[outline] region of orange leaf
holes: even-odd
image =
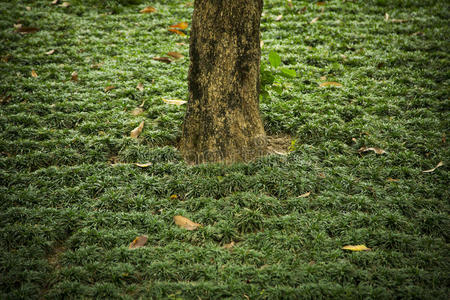
[[[174,57],[176,59],[180,59],[184,57],[181,53],[177,52],[168,52],[167,55]]]
[[[200,227],[202,227],[202,225],[194,222],[182,216],[178,215],[173,217],[175,224],[179,226],[188,230],[195,230]]]
[[[39,77],[38,76],[38,75],[34,69],[31,71],[31,76],[35,78]]]
[[[322,87],[333,86],[339,87],[343,87],[341,86],[343,85],[337,82],[325,82],[323,83],[322,83],[318,86]]]
[[[140,9],[140,13],[151,13],[156,12],[156,9],[153,7],[149,6],[145,8],[141,10]]]
[[[170,25],[171,28],[176,28],[181,29],[183,30],[188,28],[188,23],[186,22],[181,22],[179,23],[174,25]]]
[[[171,28],[169,29],[168,30],[182,36],[186,36],[187,35],[183,32],[176,29]]]
[[[130,137],[134,138],[138,138],[142,131],[144,126],[144,121],[142,121],[139,126],[134,129],[130,132]]]
[[[148,237],[146,235],[142,235],[137,237],[130,243],[129,248],[130,249],[135,249],[143,247],[147,242],[148,241]]]

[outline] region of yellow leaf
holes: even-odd
[[[366,247],[365,245],[349,245],[342,247],[343,250],[358,251],[370,251],[371,249]]]
[[[429,173],[433,172],[438,168],[444,165],[445,164],[441,161],[436,165],[437,166],[433,168],[428,170],[423,171],[423,173]]]
[[[39,76],[38,75],[34,69],[31,71],[31,76],[35,78]]]
[[[184,57],[181,53],[177,52],[168,52],[167,55],[174,57],[176,59],[180,59]]]
[[[387,181],[392,182],[398,182],[399,180],[400,179],[388,178],[387,177]]]
[[[202,225],[194,222],[182,216],[178,215],[173,217],[175,224],[179,226],[188,230],[195,230],[199,227],[202,227]]]
[[[168,30],[182,36],[186,36],[187,35],[183,32],[179,30],[173,28],[169,28]]]
[[[144,84],[140,83],[135,87],[140,91],[143,91],[144,89],[143,85]]]
[[[186,101],[179,99],[166,99],[162,98],[163,101],[168,104],[178,105],[179,106],[184,104],[188,101]]]
[[[169,26],[172,28],[176,28],[181,29],[183,30],[188,28],[188,23],[186,22],[180,22],[180,23],[172,25]]]
[[[79,81],[78,80],[78,75],[76,71],[74,71],[71,75],[71,80],[75,82]]]
[[[379,148],[373,147],[363,147],[365,146],[361,147],[358,151],[359,153],[371,151],[375,152],[377,154],[384,154],[387,152],[384,150]]]
[[[170,199],[176,199],[179,197],[175,194],[174,194],[170,196]]]
[[[139,126],[134,129],[130,132],[130,137],[134,138],[138,138],[142,131],[144,126],[144,121],[142,121]]]
[[[139,167],[144,168],[148,167],[152,165],[152,162],[148,162],[148,163],[141,164],[139,163],[135,163],[135,165]]]
[[[333,82],[324,82],[319,85],[321,87],[334,86],[338,87],[342,87],[342,84],[338,83],[339,82],[335,82],[331,81]]]
[[[137,237],[130,243],[129,248],[130,249],[136,249],[142,247],[147,243],[148,239],[149,238],[145,235],[142,235]]]
[[[145,8],[141,10],[140,9],[140,13],[151,13],[156,12],[156,9],[153,7],[149,6]]]
[[[298,198],[305,198],[309,196],[310,196],[311,192],[307,192],[297,197]]]
[[[319,19],[320,17],[319,16],[315,18],[310,21],[310,24],[312,24],[316,23]]]

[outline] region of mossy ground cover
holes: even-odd
[[[190,20],[193,8],[182,1],[164,1],[128,3],[109,1],[72,1],[69,7],[51,5],[49,1],[0,1],[0,94],[2,101],[0,108],[0,299],[39,298],[171,298],[194,299],[223,298],[243,299],[352,298],[447,298],[450,293],[448,171],[446,164],[430,173],[422,173],[441,162],[448,163],[449,96],[449,5],[447,1],[328,1],[322,6],[305,1],[266,1],[261,28],[263,61],[267,62],[269,51],[275,51],[282,57],[283,65],[296,71],[298,77],[282,81],[283,91],[261,101],[262,115],[268,134],[289,136],[295,143],[288,155],[270,155],[245,164],[186,166],[174,147],[179,136],[185,108],[164,103],[160,97],[187,99],[188,38],[168,32],[168,25]],[[175,226],[172,217],[180,214],[205,226],[191,232]],[[168,51],[180,51],[186,58],[167,64],[151,59],[156,56],[165,56]],[[139,234],[149,235],[147,246],[129,251],[128,244]],[[346,252],[340,247],[351,244],[366,244],[372,252]],[[36,33],[22,34],[15,32],[14,23],[41,29]],[[139,139],[129,138],[129,132],[145,119],[145,127]],[[363,146],[382,148],[387,154],[358,153]],[[143,15],[138,11],[148,5],[154,6],[158,12]],[[342,87],[318,87],[327,80],[341,83]],[[130,112],[143,102],[144,113],[135,117]],[[135,163],[153,162],[149,168],[138,168]],[[233,240],[237,244],[230,250],[222,247]],[[71,81],[72,72],[78,72],[78,82]],[[105,93],[105,86],[116,87]],[[142,82],[144,90],[135,89]],[[30,76],[33,69],[39,77]],[[298,197],[309,191],[309,197]]]

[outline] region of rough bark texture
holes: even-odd
[[[193,14],[190,41],[190,66],[188,78],[189,84],[189,99],[183,127],[183,132],[179,147],[185,159],[190,163],[247,161],[266,152],[266,138],[259,112],[260,34],[260,20],[263,4],[263,0],[196,0]]]

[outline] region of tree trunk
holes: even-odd
[[[185,119],[183,125],[183,132],[179,147],[182,154],[188,163],[247,161],[266,152],[266,137],[259,112],[260,37],[260,20],[263,4],[263,0],[195,0],[195,4],[192,22],[190,42],[190,65],[188,78],[189,84],[189,99]]]

